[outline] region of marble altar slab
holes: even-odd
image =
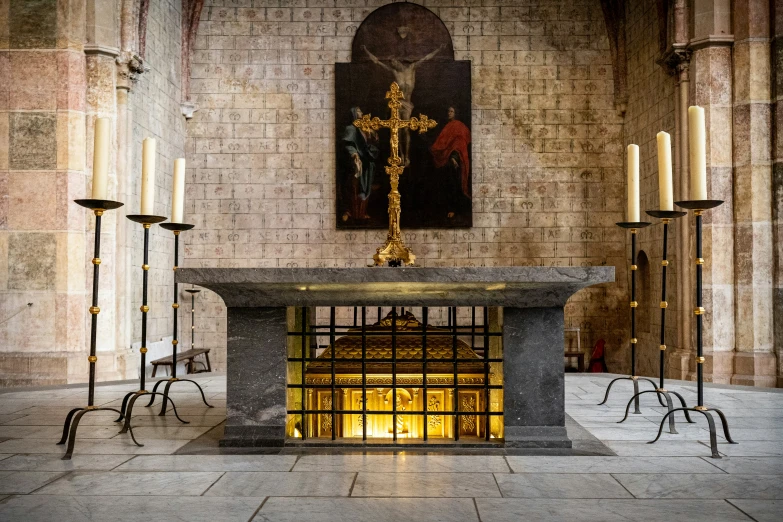
[[[375,305],[436,306],[454,306],[457,302],[462,306],[562,307],[571,295],[584,287],[614,281],[615,267],[471,267],[447,268],[182,268],[176,272],[176,282],[200,285],[220,295],[228,307],[322,306],[371,306]]]

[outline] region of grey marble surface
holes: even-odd
[[[267,472],[226,472],[209,490],[205,495],[210,496],[231,497],[254,496],[290,496],[315,497],[324,496],[328,497],[349,496],[356,474],[352,473],[337,473],[333,472],[316,474],[292,472],[287,473]]]
[[[564,376],[562,348],[564,341],[564,318],[563,309],[559,307],[544,308],[504,308],[503,344],[504,402],[505,441],[507,447],[572,447],[565,428],[564,387]]]
[[[632,498],[631,494],[610,475],[597,473],[589,474],[533,473],[519,473],[515,474],[495,474],[498,485],[504,497],[509,498],[517,497],[526,498],[549,498],[553,499],[576,498],[592,498],[599,490],[602,498]]]
[[[292,306],[366,306],[379,305],[427,306],[472,305],[534,307],[563,306],[569,297],[582,288],[596,284],[614,281],[614,267],[467,267],[461,268],[180,268],[175,275],[178,282],[195,284],[216,292],[229,307]]]
[[[58,521],[67,522],[129,522],[150,521],[197,522],[248,522],[266,499],[262,498],[208,498],[196,496],[77,496],[52,495],[31,495],[11,498],[0,504],[0,521],[48,522]]]
[[[500,497],[501,495],[493,474],[487,473],[475,473],[471,474],[461,473],[359,473],[352,491],[351,496],[365,497],[432,497],[436,498],[455,497]]]
[[[228,335],[227,358],[228,373],[227,386],[227,415],[224,438],[220,442],[226,446],[282,446],[285,437],[286,405],[287,332],[285,308],[230,308],[228,312]]]
[[[652,446],[643,440],[600,440],[623,456],[559,456],[576,450],[505,450],[506,457],[474,449],[455,456],[450,450],[431,450],[421,453],[360,450],[370,454],[330,454],[333,450],[273,449],[281,454],[232,454],[264,450],[231,448],[232,455],[222,455],[215,436],[211,447],[202,445],[187,454],[171,456],[186,441],[147,439],[144,448],[135,447],[126,434],[107,439],[80,439],[72,462],[59,460],[63,448],[47,438],[17,438],[0,442],[0,484],[10,485],[11,492],[0,489],[0,521],[124,521],[151,520],[196,521],[286,521],[395,522],[412,518],[423,521],[472,521],[493,522],[537,520],[599,521],[779,521],[783,506],[782,443],[773,431],[762,429],[754,436],[740,429],[773,427],[781,417],[767,416],[762,424],[758,418],[742,414],[758,403],[770,403],[770,411],[783,410],[783,394],[761,389],[733,387],[707,389],[710,400],[717,405],[731,404],[730,424],[738,429],[738,445],[720,444],[724,459],[712,460],[705,439],[688,440],[665,434]],[[582,431],[623,438],[622,432],[600,430],[621,418],[628,390],[612,395],[607,405],[596,407],[612,375],[567,374],[565,379],[566,421],[570,431],[577,421],[590,420]],[[73,399],[74,389],[54,387],[41,400],[8,399],[21,416],[36,416],[19,425],[17,413],[0,419],[0,425],[58,426]],[[156,409],[138,408],[136,419],[150,426],[180,426],[172,416],[158,418]],[[634,432],[647,425],[652,432],[660,415],[653,401],[643,403],[644,416],[627,428]],[[195,377],[212,393],[222,394],[226,386],[226,376],[203,374]],[[182,406],[200,417],[213,413],[197,397],[187,397]],[[666,387],[688,393],[694,383],[669,380]],[[120,397],[137,384],[111,386]],[[581,442],[584,435],[576,435],[573,442]],[[501,493],[515,498],[499,498]]]
[[[398,522],[412,520],[419,522],[464,522],[479,521],[472,499],[394,498],[270,498],[264,505],[253,522],[299,522],[313,520],[320,522]]]
[[[587,522],[653,522],[676,521],[701,522],[729,522],[750,521],[751,519],[727,502],[712,500],[643,500],[599,499],[475,499],[482,522],[520,522],[530,520],[574,521]]]
[[[36,491],[35,494],[56,495],[140,495],[144,496],[155,495],[201,495],[222,476],[221,472],[158,472],[132,473],[90,472],[79,472],[71,473],[59,480]]]

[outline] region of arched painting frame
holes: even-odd
[[[438,126],[424,134],[414,133],[400,134],[400,153],[407,165],[400,181],[402,229],[472,227],[471,75],[470,61],[454,61],[453,45],[447,28],[435,14],[422,6],[410,3],[393,3],[379,8],[369,15],[357,30],[353,42],[351,63],[336,63],[335,77],[336,173],[336,215],[337,229],[384,229],[388,227],[388,194],[390,186],[384,167],[390,154],[389,131],[383,128],[376,133],[363,133],[351,125],[359,112],[386,119],[391,115],[385,97],[392,81],[398,81],[406,99],[400,114],[402,118],[424,114],[438,122]]]

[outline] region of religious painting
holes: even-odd
[[[389,129],[361,130],[352,123],[366,114],[385,120],[391,116],[386,95],[395,81],[403,94],[398,116],[403,120],[424,115],[438,122],[437,126],[422,133],[407,129],[399,130],[399,156],[404,167],[399,183],[402,228],[459,228],[472,226],[471,125],[471,78],[470,61],[456,61],[450,35],[444,24],[434,13],[416,4],[394,3],[380,8],[369,15],[357,31],[353,41],[351,63],[336,63],[336,207],[337,227],[349,229],[385,229],[389,225],[388,200],[390,181],[384,169],[391,152]]]

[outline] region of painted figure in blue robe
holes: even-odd
[[[376,131],[365,132],[352,125],[346,126],[342,137],[342,141],[345,151],[348,156],[346,176],[350,178],[350,183],[346,184],[352,189],[347,196],[348,207],[343,212],[342,218],[345,222],[352,218],[356,220],[366,220],[371,218],[367,213],[367,205],[371,193],[377,159],[379,155],[378,138]],[[351,108],[352,121],[359,119],[364,115],[359,107]]]

